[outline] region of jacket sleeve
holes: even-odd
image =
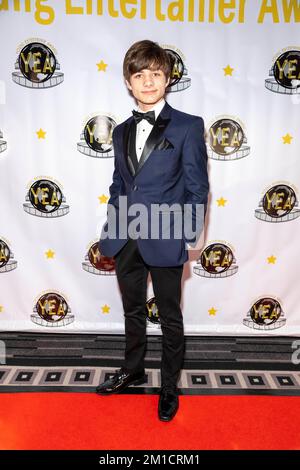
[[[208,159],[204,133],[204,120],[200,117],[196,117],[191,124],[186,134],[185,139],[183,144],[182,157],[184,177],[185,192],[184,221],[184,237],[187,243],[196,244],[201,234],[204,222],[207,206],[209,187],[207,164]]]
[[[113,180],[109,188],[110,197],[107,203],[107,215],[106,220],[102,227],[99,243],[100,252],[102,252],[102,248],[101,243],[102,243],[102,239],[106,239],[109,227],[109,220],[111,220],[111,210],[115,211],[119,209],[119,196],[121,191],[122,179],[119,170],[119,157],[116,143],[115,134],[116,127],[113,132],[112,137],[114,153],[114,169],[112,179]]]
[[[111,204],[117,208],[119,208],[119,201],[118,199],[121,192],[122,179],[119,170],[119,161],[118,150],[117,148],[115,134],[116,128],[115,128],[112,135],[113,146],[115,155],[114,160],[114,169],[112,179],[113,180],[109,188],[110,197],[107,204]]]

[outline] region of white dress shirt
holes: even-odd
[[[153,127],[153,125],[149,123],[146,119],[142,119],[137,125],[136,134],[136,148],[137,160],[139,161],[146,141]],[[151,108],[149,111],[153,110],[155,113],[155,118],[156,120],[158,116],[165,104],[165,100],[163,99]],[[137,111],[142,112],[146,112],[137,107]]]

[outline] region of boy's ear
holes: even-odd
[[[170,81],[170,76],[167,80],[165,87],[167,87],[169,85]]]
[[[129,81],[125,79],[126,84],[128,89],[131,90],[132,90],[132,88],[129,82],[127,82]]]

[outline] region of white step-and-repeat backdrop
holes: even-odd
[[[0,214],[0,330],[46,332],[123,333],[123,310],[113,261],[100,255],[97,244],[106,213],[114,162],[111,134],[113,127],[128,117],[136,104],[126,88],[122,75],[123,56],[134,41],[151,38],[167,49],[174,62],[172,84],[168,89],[167,100],[174,108],[204,117],[209,158],[210,194],[205,240],[202,250],[192,255],[184,270],[182,305],[186,334],[253,335],[298,335],[300,331],[299,293],[299,268],[300,102],[300,2],[296,0],[181,0],[64,0],[26,1],[0,0],[1,69],[0,78]],[[159,317],[149,277],[148,300],[145,306],[149,334],[160,334]]]

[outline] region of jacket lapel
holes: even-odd
[[[123,137],[123,156],[125,164],[126,167],[131,175],[132,176],[134,176],[135,172],[134,166],[129,154],[129,134],[131,126],[132,125],[134,121],[133,117],[128,119],[130,120],[125,122],[124,126]]]
[[[158,116],[146,142],[136,170],[135,169],[134,163],[130,155],[129,148],[129,134],[131,126],[135,120],[132,116],[129,120],[125,122],[125,126],[123,136],[123,155],[125,159],[126,165],[130,173],[133,177],[137,175],[142,168],[154,149],[158,142],[160,141],[163,134],[171,119],[171,113],[172,107],[166,102],[162,110]]]

